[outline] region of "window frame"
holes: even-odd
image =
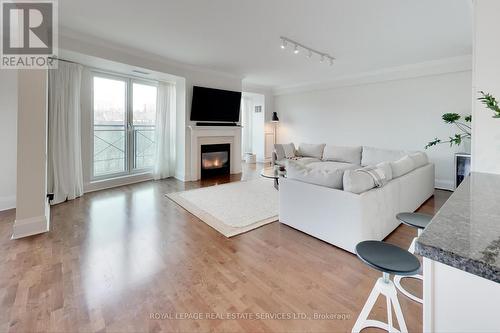
[[[133,176],[143,174],[152,174],[154,167],[144,168],[135,168],[135,150],[133,116],[133,83],[152,86],[158,88],[158,82],[151,80],[124,75],[94,69],[90,71],[90,90],[91,94],[90,99],[91,114],[89,142],[90,161],[90,182],[95,182],[108,180],[121,177]],[[95,77],[121,81],[125,83],[125,117],[124,121],[125,135],[125,159],[124,163],[125,169],[123,172],[118,172],[102,175],[95,175],[94,160],[94,79]]]

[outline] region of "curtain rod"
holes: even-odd
[[[58,61],[62,61],[70,63],[78,64],[84,66],[83,64],[77,62],[64,59],[56,57],[49,57],[49,59],[57,60]]]
[[[107,72],[111,74],[121,75],[124,76],[133,77],[147,81],[158,82],[163,82],[173,84],[171,83],[175,84],[176,83],[168,80],[162,80],[133,75],[126,73],[115,72],[112,70],[103,69],[83,64],[73,61],[61,58],[55,57],[49,57],[49,59],[57,60],[58,61],[62,61],[70,63],[76,64],[89,68],[93,68],[98,71]]]

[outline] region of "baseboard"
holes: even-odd
[[[180,181],[185,182],[186,182],[186,178],[184,174],[179,173],[175,173],[174,178]]]
[[[14,195],[10,196],[4,196],[0,197],[0,211],[2,211],[15,208],[16,206],[16,196]]]
[[[435,182],[435,188],[437,189],[441,189],[445,190],[454,191],[455,190],[454,183],[453,181],[448,180],[436,179]]]
[[[122,177],[118,177],[105,180],[91,182],[84,185],[84,193],[86,193],[123,186],[151,180],[153,180],[153,177],[151,173],[145,173],[141,174],[136,174]]]
[[[46,203],[45,215],[41,216],[33,217],[25,219],[16,219],[14,223],[13,229],[13,233],[11,239],[18,239],[42,233],[48,232],[50,228],[50,206]]]

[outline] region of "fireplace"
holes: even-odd
[[[207,144],[205,145],[201,145],[201,164],[200,162],[201,170],[201,179],[207,178],[219,175],[226,175],[230,174],[230,144]]]

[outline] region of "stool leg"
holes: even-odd
[[[388,331],[389,332],[394,332],[398,333],[401,332],[393,326],[392,307],[395,309],[396,317],[402,331],[403,332],[407,332],[406,327],[397,296],[397,292],[393,283],[389,278],[389,274],[384,273],[384,277],[378,279],[369,296],[352,330],[352,333],[358,333],[363,329],[369,327],[373,327]],[[367,319],[380,293],[386,297],[388,323],[376,320],[371,320]]]
[[[389,328],[392,328],[393,326],[392,315],[391,298],[390,296],[386,295],[386,298],[387,314]]]
[[[373,288],[355,324],[352,330],[352,333],[359,333],[364,327],[366,321],[377,299],[381,292],[380,291],[378,287],[378,281]]]
[[[391,297],[393,301],[393,304],[396,316],[400,329],[401,333],[408,333],[408,331],[404,318],[399,302],[397,298],[397,293],[394,293]]]

